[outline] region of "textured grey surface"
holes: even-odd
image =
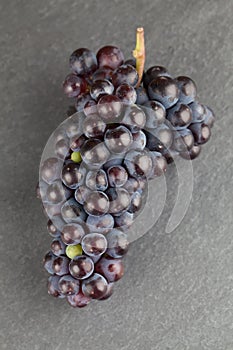
[[[0,153],[1,175],[0,179],[1,275],[1,349],[18,350],[124,349],[183,350],[233,350],[233,246],[232,119],[233,101],[232,26],[233,4],[232,0],[175,0],[108,1],[26,0],[10,1],[0,0],[0,90],[1,102]],[[134,47],[134,30],[139,24],[145,27],[147,43],[147,66],[156,62],[167,66],[173,74],[187,74],[192,76],[199,86],[199,94],[204,102],[213,107],[218,118],[210,143],[204,147],[202,155],[193,164],[195,177],[192,203],[183,221],[172,234],[164,234],[165,227],[173,205],[174,191],[171,174],[168,183],[170,199],[159,221],[148,234],[133,244],[125,261],[127,275],[117,284],[113,298],[103,303],[93,303],[88,308],[80,310],[71,309],[62,301],[53,299],[46,294],[46,276],[41,265],[41,259],[51,242],[46,231],[46,221],[34,194],[40,156],[49,135],[63,119],[67,104],[59,85],[68,71],[67,58],[76,47],[87,46],[95,50],[104,44],[115,43],[123,49],[127,56]]]

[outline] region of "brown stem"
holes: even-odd
[[[144,33],[144,28],[140,27],[138,29],[137,27],[136,38],[136,47],[134,51],[133,49],[133,56],[135,57],[136,61],[136,69],[138,73],[139,77],[138,83],[137,84],[137,88],[140,84],[143,76],[145,61],[146,56],[145,52]]]

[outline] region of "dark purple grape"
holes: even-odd
[[[58,229],[54,224],[53,221],[49,220],[47,224],[47,229],[51,237],[52,236],[53,238],[57,238],[60,237],[61,233]]]
[[[184,76],[180,76],[175,79],[179,89],[180,90],[179,99],[181,103],[188,104],[194,101],[196,97],[197,93],[197,89],[195,84],[193,80],[191,78]]]
[[[153,160],[153,166],[152,171],[149,178],[151,179],[157,177],[158,177],[164,174],[167,168],[167,162],[165,157],[159,152],[150,152],[151,155]]]
[[[136,90],[137,99],[136,100],[136,104],[138,105],[142,105],[146,103],[146,102],[150,100],[149,99],[147,92],[145,88],[141,86],[140,86],[134,90]]]
[[[74,278],[70,275],[63,275],[59,280],[58,284],[59,290],[61,294],[66,296],[73,295],[78,293],[80,289],[80,281]]]
[[[61,209],[64,204],[62,202],[58,204],[55,204],[43,203],[44,212],[46,216],[52,220],[54,223],[54,218],[55,218],[59,217],[61,213]]]
[[[105,214],[105,215],[99,217],[89,216],[87,218],[86,223],[88,227],[91,232],[96,232],[105,234],[109,232],[114,226],[114,221],[113,216],[109,214]]]
[[[77,202],[82,205],[85,203],[86,199],[90,192],[90,189],[85,186],[86,185],[82,185],[80,186],[75,190],[75,194],[74,196]]]
[[[170,76],[165,67],[161,66],[151,66],[146,72],[143,77],[143,86],[147,88],[150,83],[150,82],[158,77],[162,76],[166,76],[170,77]]]
[[[108,186],[108,182],[107,175],[105,171],[101,169],[97,170],[89,171],[86,176],[86,185],[89,189],[95,191],[97,190],[101,191],[105,191],[106,190]]]
[[[71,195],[71,191],[64,186],[60,180],[56,180],[56,181],[49,185],[47,189],[46,194],[47,200],[49,204],[58,204],[63,202],[68,199]]]
[[[95,82],[97,80],[106,80],[111,81],[111,78],[113,71],[114,70],[106,66],[104,66],[96,70],[92,76],[92,81]]]
[[[81,147],[82,147],[86,140],[86,138],[84,134],[81,134],[83,135],[77,137],[76,139],[76,137],[71,140],[70,146],[71,150],[76,152],[79,151],[80,151]]]
[[[83,123],[83,131],[86,137],[91,138],[95,138],[101,136],[103,136],[104,132],[105,132],[106,126],[105,122],[96,114],[94,114],[87,117],[86,117]]]
[[[192,112],[189,106],[186,105],[181,103],[177,103],[175,106],[168,110],[167,117],[167,118],[174,128],[179,129],[181,129],[186,127],[191,123],[192,119]]]
[[[90,233],[86,235],[83,238],[81,243],[82,247],[84,253],[89,256],[92,257],[92,256],[97,257],[103,254],[104,254],[107,249],[107,241],[104,235],[99,233]]]
[[[144,111],[146,115],[146,120],[145,127],[149,129],[154,129],[158,127],[158,125],[162,124],[165,120],[166,114],[166,110],[164,106],[159,102],[154,100],[151,100],[144,103],[145,109],[143,108]]]
[[[113,291],[114,283],[109,283],[107,287],[107,291],[103,297],[98,300],[104,301],[102,300],[107,300],[113,293]]]
[[[69,163],[65,165],[62,170],[62,180],[64,184],[68,187],[72,189],[75,189],[83,183],[85,177],[86,169],[82,166],[76,163]]]
[[[67,300],[69,304],[73,307],[76,307],[81,308],[86,306],[90,303],[91,299],[83,294],[80,290],[77,294],[67,296]]]
[[[64,255],[65,253],[65,249],[66,249],[65,245],[61,240],[60,238],[57,238],[53,239],[53,240],[51,244],[51,250],[53,254],[57,256]]]
[[[60,178],[61,171],[62,167],[62,161],[56,158],[49,158],[43,162],[40,168],[40,173],[42,180],[43,180],[49,184],[56,180]]]
[[[124,267],[122,262],[120,259],[116,259],[108,257],[102,257],[97,263],[95,266],[95,271],[105,277],[108,282],[115,282],[122,278],[124,274]]]
[[[105,134],[105,143],[109,150],[112,152],[116,154],[120,154],[125,152],[129,149],[132,144],[133,140],[131,132],[125,127],[122,125],[112,129],[108,129]]]
[[[53,271],[53,262],[56,257],[50,250],[49,253],[48,251],[44,257],[43,261],[43,265],[46,270],[46,271],[51,274],[55,273]]]
[[[136,68],[136,59],[135,58],[131,58],[126,60],[125,59],[124,64],[129,65],[130,65]]]
[[[95,273],[91,277],[83,281],[82,286],[82,291],[84,295],[93,299],[101,299],[106,293],[108,289],[108,282],[102,275]]]
[[[89,74],[93,72],[97,69],[97,60],[96,56],[93,52],[88,49],[84,48],[79,48],[71,54],[70,59],[70,66],[72,70],[73,71],[79,75],[83,76]]]
[[[215,115],[211,108],[210,108],[207,106],[205,106],[205,112],[206,110],[205,118],[204,120],[205,124],[209,126],[209,128],[212,128],[215,122]]]
[[[85,80],[75,74],[69,74],[65,79],[65,80],[63,83],[63,90],[66,95],[70,98],[76,97],[85,92],[87,88],[87,85]]]
[[[109,232],[106,236],[107,241],[108,245],[107,254],[112,257],[115,258],[122,258],[127,252],[129,247],[129,243],[127,237],[127,236],[125,233],[118,229],[113,229],[113,230]]]
[[[57,275],[61,276],[65,275],[69,273],[69,259],[67,257],[63,256],[58,256],[53,260],[52,269],[53,267],[53,272]]]
[[[94,114],[95,116],[97,113],[97,101],[93,100],[89,100],[91,101],[87,101],[84,107],[83,113],[84,111],[85,116],[87,116],[87,117]]]
[[[88,139],[84,144],[81,149],[81,155],[84,162],[89,166],[93,168],[96,167],[98,168],[107,161],[110,155],[110,154],[104,143],[97,139]]]
[[[124,231],[127,231],[132,225],[134,221],[134,214],[130,213],[127,211],[123,213],[119,216],[116,216],[115,219],[115,227],[119,228]]]
[[[201,151],[201,146],[199,145],[194,145],[191,149],[191,150],[183,152],[180,153],[180,156],[185,159],[190,160],[192,160],[198,157]]]
[[[57,156],[58,157],[63,160],[64,159],[66,158],[69,153],[69,145],[67,140],[66,139],[62,139],[58,141],[55,146],[55,152]]]
[[[148,93],[151,100],[156,100],[160,102],[164,105],[165,108],[169,108],[176,104],[178,100],[179,96],[179,91],[175,80],[167,76],[160,76],[155,79],[151,81],[148,87]]]
[[[80,127],[80,123],[81,124],[84,117],[85,117],[83,113],[80,112],[77,116],[77,114],[73,116],[68,118],[65,122],[66,133],[69,139],[77,138],[80,134],[80,130],[79,132]]]
[[[196,101],[195,101],[188,105],[191,109],[192,113],[192,123],[195,123],[204,121],[206,111],[204,105],[203,105]]]
[[[138,191],[134,193],[131,198],[131,202],[129,208],[128,207],[128,212],[131,213],[135,214],[139,212],[142,206],[143,202],[142,194]]]
[[[194,143],[194,138],[192,132],[188,129],[182,129],[184,130],[179,130],[179,132],[175,133],[172,147],[175,151],[180,152],[184,152],[189,150],[193,147]]]
[[[82,256],[78,256],[76,257],[72,260],[71,261],[69,265],[69,269],[70,273],[74,278],[79,279],[81,280],[86,279],[91,276],[94,270],[94,264],[91,258],[83,255]]]
[[[209,126],[203,122],[199,123],[191,124],[189,127],[194,137],[194,144],[197,145],[201,145],[207,142],[209,139],[211,135],[211,131]]]
[[[120,188],[109,188],[106,192],[106,193],[108,196],[110,204],[109,207],[109,213],[115,215],[119,215],[123,212],[127,210],[130,204],[130,196],[128,192],[124,188],[118,187]]]
[[[91,87],[90,92],[91,97],[95,100],[98,100],[101,96],[106,95],[110,95],[112,94],[114,90],[114,85],[113,87],[112,83],[107,80],[96,80]]]
[[[104,67],[106,66],[112,68],[110,69],[115,69],[121,65],[123,65],[122,64],[124,60],[124,56],[122,52],[118,47],[112,46],[105,46],[100,49],[99,50],[97,54],[97,58],[99,66],[100,67]]]
[[[141,151],[137,151],[131,150],[126,155],[124,160],[124,164],[126,167],[130,175],[134,177],[147,177],[150,175],[153,165],[152,159],[149,152],[145,150]]]
[[[147,142],[146,146],[150,151],[154,151],[161,152],[168,148],[172,145],[173,139],[173,132],[167,125],[163,124],[154,130],[150,130],[150,132],[146,131]]]
[[[61,214],[64,221],[68,223],[73,222],[81,223],[85,221],[86,217],[86,213],[84,212],[83,207],[79,204],[73,199],[69,199],[62,207],[61,210]]]
[[[75,103],[75,107],[77,112],[82,112],[87,104],[89,103],[87,102],[94,101],[91,97],[88,91],[87,93],[85,93],[79,96],[78,97]]]
[[[131,195],[139,189],[140,185],[139,180],[133,177],[128,177],[128,179],[126,183],[124,184],[124,188],[127,190],[130,195]]]
[[[107,122],[116,121],[120,119],[121,114],[123,106],[121,101],[117,96],[113,95],[105,95],[99,99],[97,107],[99,114],[103,120]]]
[[[121,66],[115,69],[112,75],[112,81],[114,86],[117,87],[120,85],[125,83],[130,85],[133,87],[135,87],[137,85],[139,77],[137,71],[133,66],[129,65],[121,65]]]
[[[145,126],[146,120],[146,116],[144,112],[140,107],[136,105],[131,105],[133,106],[128,106],[125,111],[124,116],[122,120],[122,123],[126,124],[126,126],[130,128],[132,132],[136,132],[143,128]]]
[[[124,83],[124,84],[119,85],[117,89],[116,90],[116,96],[124,103],[128,104],[132,104],[136,103],[137,97],[137,96],[136,92],[134,88],[128,84]]]
[[[54,276],[50,276],[48,279],[48,285],[47,283],[48,290],[48,294],[54,297],[59,298],[63,297],[60,292],[59,289],[59,283],[60,277],[55,275]]]
[[[133,138],[133,143],[131,147],[132,149],[137,150],[143,150],[145,148],[147,140],[146,141],[146,136],[144,132],[140,130],[141,131],[136,132],[132,134]]]
[[[110,167],[107,171],[109,184],[111,187],[119,187],[123,186],[126,182],[128,178],[128,174],[124,167],[117,165],[118,166],[114,166]]]
[[[84,204],[84,208],[87,214],[90,215],[96,216],[100,216],[107,213],[109,209],[109,201],[108,197],[104,192],[98,191],[93,191],[88,195]]]
[[[61,237],[62,241],[67,245],[76,245],[80,243],[85,234],[85,232],[83,228],[80,224],[75,223],[71,223],[66,225],[65,225],[62,230]]]

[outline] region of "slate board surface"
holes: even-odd
[[[0,349],[15,350],[70,350],[74,349],[91,350],[140,350],[233,350],[233,183],[232,179],[233,147],[232,131],[233,125],[233,97],[232,24],[233,4],[231,0],[194,1],[176,0],[107,1],[23,0],[4,1],[0,0],[0,95],[1,101],[0,122],[1,169],[0,182],[0,204],[1,314]],[[77,47],[88,47],[95,50],[106,44],[117,44],[128,57],[135,44],[135,28],[142,25],[146,29],[147,67],[155,63],[167,66],[173,75],[187,74],[197,82],[201,99],[216,111],[217,121],[211,141],[203,148],[202,155],[193,163],[194,187],[192,202],[184,219],[174,232],[166,235],[165,227],[174,203],[175,180],[173,181],[174,167],[168,177],[169,196],[164,212],[153,228],[143,237],[133,244],[125,260],[126,276],[116,285],[114,297],[103,303],[93,303],[88,308],[80,310],[71,309],[65,302],[46,296],[46,275],[41,265],[41,260],[51,241],[46,232],[46,221],[34,193],[41,152],[50,134],[63,119],[68,103],[60,88],[62,80],[68,72],[68,56]]]

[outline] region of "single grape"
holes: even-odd
[[[85,232],[83,226],[80,224],[75,223],[65,224],[64,226],[61,233],[61,238],[63,242],[67,245],[76,245],[80,243],[85,234]]]
[[[66,158],[69,154],[69,145],[67,140],[63,139],[62,139],[58,141],[55,146],[55,152],[56,156],[62,160]]]
[[[194,138],[192,132],[188,129],[182,129],[184,130],[179,130],[179,132],[175,133],[174,138],[173,145],[172,145],[174,150],[178,152],[184,152],[189,150],[193,147],[194,143]]]
[[[124,164],[126,167],[130,175],[137,178],[138,177],[148,177],[151,172],[153,165],[152,159],[149,152],[146,150],[141,151],[137,151],[131,150],[126,155],[124,160]]]
[[[106,124],[98,115],[94,114],[93,115],[89,115],[84,121],[83,126],[83,131],[86,137],[91,138],[95,138],[101,136],[103,136],[106,128]]]
[[[178,86],[180,92],[179,96],[179,100],[181,103],[188,104],[194,101],[196,97],[197,93],[197,90],[196,85],[192,79],[188,77],[184,76],[180,76],[175,79],[175,80]]]
[[[113,95],[105,95],[100,98],[98,102],[97,107],[99,114],[104,121],[107,122],[115,121],[120,120],[120,118],[123,106],[121,101],[117,96]]]
[[[76,257],[72,260],[71,261],[69,265],[69,269],[70,273],[74,278],[82,280],[87,278],[91,276],[94,270],[94,264],[91,258],[83,255],[82,256],[78,256]]]
[[[110,95],[112,94],[114,90],[114,85],[113,87],[112,83],[107,80],[96,80],[91,87],[90,92],[91,97],[95,100],[97,100],[102,96],[108,94],[106,95]]]
[[[160,102],[164,105],[165,108],[169,108],[176,104],[178,100],[179,96],[179,91],[175,80],[167,76],[160,76],[155,79],[151,81],[148,87],[148,93],[151,100],[156,100]]]
[[[56,180],[56,181],[49,185],[47,189],[46,194],[47,200],[49,204],[58,204],[63,202],[68,199],[71,195],[72,193],[69,189],[64,186],[60,180]]]
[[[65,80],[63,83],[63,90],[66,95],[70,98],[76,97],[85,92],[87,88],[87,85],[85,80],[75,74],[69,74],[65,79]]]
[[[82,242],[81,241],[82,248],[85,254],[91,257],[94,256],[100,256],[105,253],[105,252],[107,249],[107,241],[104,235],[99,233],[89,233],[83,237]]]
[[[119,85],[116,90],[116,96],[124,103],[128,104],[132,104],[136,103],[137,97],[137,96],[136,92],[134,88],[128,84],[124,83],[124,84]]]
[[[136,104],[138,105],[142,105],[146,103],[146,102],[150,100],[149,99],[147,92],[145,88],[141,86],[139,86],[139,87],[135,89],[137,97],[136,100]]]
[[[90,167],[94,168],[98,168],[107,161],[110,155],[110,154],[104,143],[97,139],[88,139],[84,144],[81,149],[81,155],[84,162]]]
[[[114,166],[110,167],[107,171],[108,176],[109,184],[111,187],[119,187],[123,186],[126,182],[128,178],[128,174],[124,167],[119,165],[118,166]]]
[[[82,244],[78,244],[74,245],[70,245],[66,246],[66,254],[68,258],[73,259],[77,256],[79,256],[83,255],[83,251],[81,245]]]
[[[81,135],[76,138],[76,137],[71,140],[70,146],[71,150],[75,152],[80,151],[81,148],[87,139],[86,138],[84,134]]]
[[[113,293],[113,291],[114,283],[109,283],[107,287],[107,290],[103,297],[98,300],[107,300]]]
[[[48,273],[53,274],[53,264],[54,260],[56,257],[50,250],[49,253],[48,251],[44,257],[43,261],[43,265],[46,270]]]
[[[136,132],[132,134],[133,138],[133,143],[131,147],[132,149],[137,150],[142,150],[140,151],[144,150],[144,149],[146,145],[147,139],[146,141],[146,136],[144,132],[140,130],[141,131]]]
[[[143,77],[143,84],[145,88],[147,88],[151,81],[157,78],[158,77],[162,76],[166,76],[170,77],[170,76],[165,67],[161,66],[151,66],[146,72]]]
[[[122,262],[120,259],[116,259],[108,257],[102,257],[97,263],[95,267],[95,271],[105,277],[108,282],[115,282],[122,278],[122,277],[124,274],[124,267]]]
[[[188,151],[182,152],[181,151],[180,156],[183,158],[188,160],[192,160],[198,157],[201,151],[201,146],[199,145],[195,145]]]
[[[86,218],[86,214],[83,209],[84,208],[73,199],[70,199],[62,205],[61,212],[62,217],[66,223],[75,222],[80,223],[84,222]]]
[[[134,193],[131,198],[131,202],[129,208],[128,207],[128,212],[131,213],[135,214],[139,212],[142,206],[143,202],[142,194],[138,191]]]
[[[83,94],[79,96],[78,96],[77,100],[76,98],[75,107],[77,112],[82,112],[87,104],[91,101],[94,101],[91,97],[89,93],[90,92],[88,92]]]
[[[151,179],[157,177],[158,177],[165,173],[165,172],[167,168],[167,162],[165,157],[159,152],[150,152],[151,155],[153,160],[153,166],[152,171],[149,178]]]
[[[209,126],[209,128],[212,128],[215,122],[215,115],[211,108],[210,108],[207,106],[205,106],[205,112],[206,110],[205,118],[204,120],[205,124]]]
[[[90,189],[85,186],[86,185],[82,185],[80,186],[75,190],[75,194],[74,195],[75,199],[79,204],[83,205],[85,203],[86,199],[90,192]]]
[[[89,189],[94,191],[98,190],[100,191],[104,191],[107,189],[108,185],[108,181],[106,172],[102,169],[98,169],[100,170],[92,170],[87,173],[86,178],[86,185]]]
[[[67,257],[63,256],[57,256],[59,257],[55,257],[55,260],[54,258],[52,266],[53,272],[57,275],[62,276],[68,274],[69,272],[69,259]]]
[[[131,132],[124,126],[121,125],[112,129],[108,129],[105,134],[105,143],[109,150],[114,153],[116,154],[120,154],[126,152],[130,147],[133,141],[133,138]]]
[[[58,285],[60,293],[66,296],[75,294],[79,292],[80,288],[80,281],[74,278],[70,275],[63,275],[59,280]]]
[[[70,306],[75,307],[81,308],[86,306],[90,303],[91,299],[83,294],[81,290],[76,294],[67,296],[67,300]]]
[[[130,196],[128,192],[124,188],[118,187],[120,188],[109,188],[106,192],[107,195],[109,199],[109,213],[115,215],[121,215],[121,213],[127,210],[130,204]]]
[[[77,187],[83,183],[85,176],[86,171],[84,167],[76,163],[69,163],[65,165],[62,170],[62,180],[64,184],[68,187],[72,189],[76,189]]]
[[[194,137],[194,141],[195,145],[201,145],[207,142],[209,139],[211,135],[211,131],[209,126],[203,122],[199,123],[195,123],[190,125],[189,128],[191,131]]]
[[[127,252],[129,247],[129,243],[127,237],[127,236],[125,233],[118,229],[113,229],[113,230],[109,232],[106,236],[107,241],[108,245],[107,254],[112,257],[115,258],[122,258]]]
[[[165,124],[163,124],[154,130],[146,131],[147,142],[146,147],[151,151],[156,151],[161,152],[165,150],[165,149],[169,149],[172,144],[173,140],[173,131]]]
[[[97,59],[95,54],[91,51],[85,48],[79,48],[72,53],[70,57],[70,66],[72,70],[73,71],[79,75],[84,76],[89,74],[93,72],[97,69]]]
[[[108,282],[102,275],[95,273],[91,277],[83,281],[82,286],[82,291],[84,295],[93,299],[101,299],[106,293],[108,289]]]
[[[192,123],[195,123],[204,121],[206,111],[204,105],[203,105],[196,101],[195,101],[188,105],[191,109],[192,113]]]
[[[182,103],[177,103],[175,106],[168,110],[167,117],[167,118],[174,128],[179,129],[185,128],[191,123],[192,119],[192,112],[189,106],[186,105]]]
[[[123,65],[122,64],[124,60],[124,56],[122,52],[118,47],[112,46],[105,46],[100,49],[99,50],[97,54],[97,58],[99,66],[100,67],[104,67],[106,66],[112,68],[110,69],[115,69],[121,65]]]
[[[75,163],[81,163],[82,159],[81,157],[81,153],[78,151],[74,152],[72,152],[70,158],[70,160],[74,162]]]
[[[64,255],[65,253],[65,249],[66,249],[65,245],[61,240],[60,238],[54,238],[51,244],[51,250],[53,254],[57,256]]]
[[[130,85],[133,87],[135,87],[137,85],[139,77],[137,71],[133,66],[129,65],[121,65],[121,66],[115,69],[112,75],[112,81],[114,86],[117,87],[125,83]]]
[[[87,101],[84,107],[83,113],[84,111],[85,116],[87,116],[87,117],[94,114],[96,115],[97,113],[97,101],[93,100],[89,100],[91,101]]]
[[[127,211],[123,213],[119,216],[116,216],[115,219],[115,227],[119,228],[124,231],[127,231],[132,225],[134,221],[134,214]]]
[[[80,136],[80,132],[83,120],[85,116],[82,112],[79,112],[79,114],[76,114],[68,118],[65,122],[66,133],[69,139],[77,138]]]
[[[128,106],[125,111],[123,119],[122,118],[122,123],[129,127],[132,132],[136,132],[143,128],[145,126],[146,120],[146,116],[144,112],[139,106],[133,105],[132,106]]]
[[[97,217],[95,217],[91,215],[87,217],[86,223],[88,227],[91,232],[96,232],[105,234],[109,232],[114,226],[114,221],[113,216],[109,214],[105,214],[105,215]]]
[[[52,236],[53,238],[57,238],[60,237],[61,233],[56,226],[55,226],[53,221],[51,220],[49,220],[47,224],[47,229],[51,237]]]
[[[96,70],[92,76],[92,81],[95,82],[97,80],[106,80],[111,81],[111,78],[113,71],[114,70],[106,66],[104,66]]]
[[[61,171],[62,167],[62,161],[56,158],[48,158],[50,159],[46,159],[42,164],[40,169],[40,173],[42,180],[49,184],[56,180],[60,178]]]
[[[64,205],[62,201],[61,203],[57,204],[55,204],[43,203],[44,214],[50,219],[54,222],[54,219],[60,217],[61,211],[62,206]]]
[[[104,192],[98,191],[93,191],[88,195],[84,204],[84,208],[87,214],[90,215],[96,216],[100,216],[107,213],[109,209],[109,201],[108,197]]]
[[[59,298],[63,297],[63,295],[61,295],[59,288],[59,283],[60,277],[55,275],[54,276],[50,276],[48,279],[47,288],[48,286],[48,294],[54,297]]]
[[[144,111],[146,115],[146,119],[145,128],[151,129],[155,129],[156,128],[165,121],[166,114],[166,110],[164,106],[159,102],[154,100],[151,100],[144,103],[145,109],[143,108]]]

